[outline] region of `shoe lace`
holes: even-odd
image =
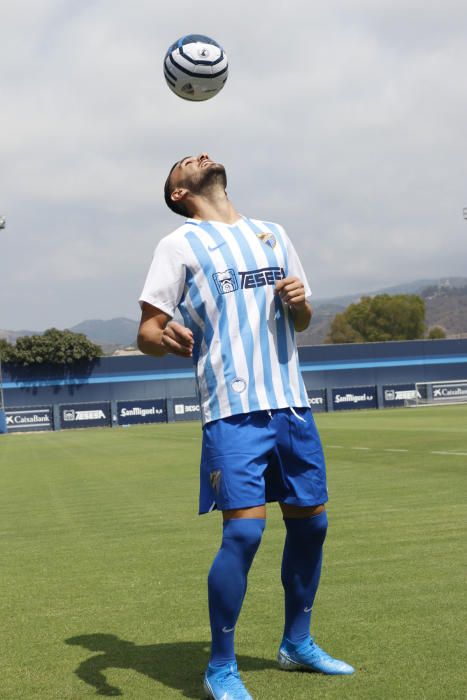
[[[244,700],[246,692],[245,687],[242,682],[238,671],[233,666],[226,670],[222,678],[222,687],[228,692],[229,696],[232,700]]]
[[[311,636],[309,643],[308,653],[310,653],[314,658],[318,658],[322,660],[333,660],[331,656],[327,653],[320,647],[319,647]]]

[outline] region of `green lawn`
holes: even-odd
[[[208,653],[206,575],[220,539],[220,515],[197,516],[199,425],[190,424],[0,436],[0,646],[1,652],[0,699],[63,700],[118,695],[134,700],[202,697],[202,676]],[[466,697],[464,665],[465,603],[462,574],[465,563],[465,475],[467,464],[467,406],[323,414],[316,416],[328,458],[330,524],[323,575],[315,607],[313,629],[320,645],[358,668],[354,678],[334,678],[278,671],[274,662],[283,624],[280,569],[283,529],[277,506],[270,506],[268,526],[250,575],[249,589],[237,632],[238,661],[247,685],[256,700],[294,699],[452,699]]]

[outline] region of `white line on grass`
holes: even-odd
[[[341,445],[326,445],[326,448],[337,449],[348,449],[356,451],[369,451],[376,448],[365,447],[361,446],[356,446],[345,448]],[[441,451],[431,451],[428,453],[435,455],[460,456],[467,456],[467,452]],[[381,447],[382,451],[396,453],[406,453],[410,451],[409,449],[401,448],[382,448]]]
[[[443,451],[432,451],[431,454],[440,455],[446,455],[463,456],[467,456],[467,452],[461,452]]]

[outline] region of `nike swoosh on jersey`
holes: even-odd
[[[225,245],[225,241],[215,246],[208,246],[208,250],[211,252],[212,252],[216,250],[222,246]]]

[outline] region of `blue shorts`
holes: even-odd
[[[240,414],[210,422],[204,426],[200,472],[200,491],[199,514],[206,513],[216,509],[225,510],[257,506],[273,501],[302,507],[319,505],[328,501],[325,462],[320,439],[310,408],[286,408]]]

